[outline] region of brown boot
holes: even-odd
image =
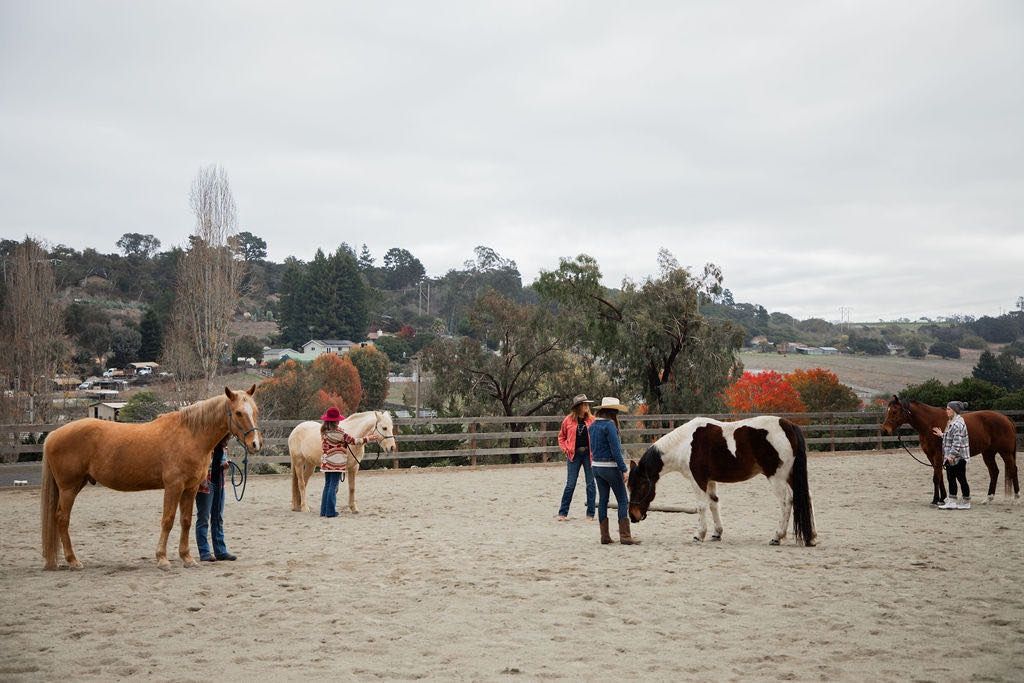
[[[620,539],[620,543],[627,545],[640,544],[639,540],[632,537],[630,531],[630,522],[628,518],[619,520],[618,524]]]
[[[601,544],[608,544],[612,543],[609,530],[609,523],[608,519],[600,520],[599,524],[601,536]]]

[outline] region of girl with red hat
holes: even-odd
[[[320,517],[338,517],[336,509],[336,496],[339,483],[343,480],[349,454],[349,446],[362,444],[380,439],[377,435],[371,435],[365,438],[353,437],[340,428],[339,423],[344,419],[337,407],[331,406],[320,418],[323,423],[321,427],[322,452],[321,469],[325,476],[324,491],[322,495]]]

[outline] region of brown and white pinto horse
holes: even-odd
[[[990,475],[990,479],[986,503],[993,500],[999,474],[999,469],[995,459],[996,453],[1002,457],[1005,467],[1005,495],[1009,497],[1012,484],[1015,499],[1019,498],[1020,490],[1016,460],[1016,429],[1013,421],[999,412],[985,410],[962,413],[968,431],[971,456],[981,453]],[[944,430],[948,420],[944,409],[916,401],[903,399],[895,396],[888,403],[886,417],[881,427],[882,432],[891,436],[904,424],[908,424],[918,432],[920,445],[933,468],[933,504],[938,504],[947,498],[943,475],[942,438],[933,434],[932,429],[936,427]]]
[[[657,440],[644,454],[638,464],[631,461],[628,482],[630,494],[629,515],[634,524],[643,520],[656,494],[656,485],[663,472],[679,471],[690,482],[697,497],[699,520],[694,542],[703,542],[707,531],[706,512],[710,508],[714,526],[713,541],[721,540],[722,526],[718,508],[717,484],[745,481],[759,474],[766,476],[781,505],[780,522],[770,544],[778,546],[786,534],[791,511],[795,538],[808,546],[815,545],[816,535],[808,483],[805,439],[799,427],[786,419],[770,416],[760,416],[733,422],[721,422],[708,418],[695,418]]]
[[[247,392],[235,392],[225,387],[224,394],[160,416],[148,423],[130,424],[87,418],[74,421],[53,431],[45,440],[42,470],[41,511],[44,569],[57,569],[57,552],[61,543],[69,569],[80,569],[82,565],[75,555],[69,535],[70,514],[77,495],[88,484],[100,484],[118,491],[164,490],[162,524],[156,555],[159,568],[168,569],[167,543],[178,507],[181,514],[180,556],[185,567],[198,566],[189,551],[189,534],[197,490],[206,475],[214,447],[228,434],[234,435],[252,453],[262,446],[258,428],[258,408],[251,397],[255,390],[254,384]]]

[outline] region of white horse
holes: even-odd
[[[292,473],[292,511],[310,512],[307,502],[307,487],[316,467],[320,465],[322,453],[321,421],[305,421],[296,426],[289,435],[288,442]],[[369,411],[354,414],[339,423],[339,428],[351,436],[361,438],[374,434],[381,438],[380,446],[386,453],[398,450],[391,414],[380,411]],[[349,446],[346,466],[349,496],[348,505],[351,513],[358,513],[355,497],[355,479],[364,455],[364,444]]]

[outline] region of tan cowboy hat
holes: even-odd
[[[581,394],[576,396],[572,400],[571,409],[576,407],[579,405],[584,403],[591,404],[595,403],[594,401],[589,399],[585,394]]]
[[[595,407],[595,411],[599,411],[605,409],[614,410],[622,412],[628,412],[629,408],[619,402],[619,399],[615,397],[606,397],[608,396],[602,398],[601,403]]]

